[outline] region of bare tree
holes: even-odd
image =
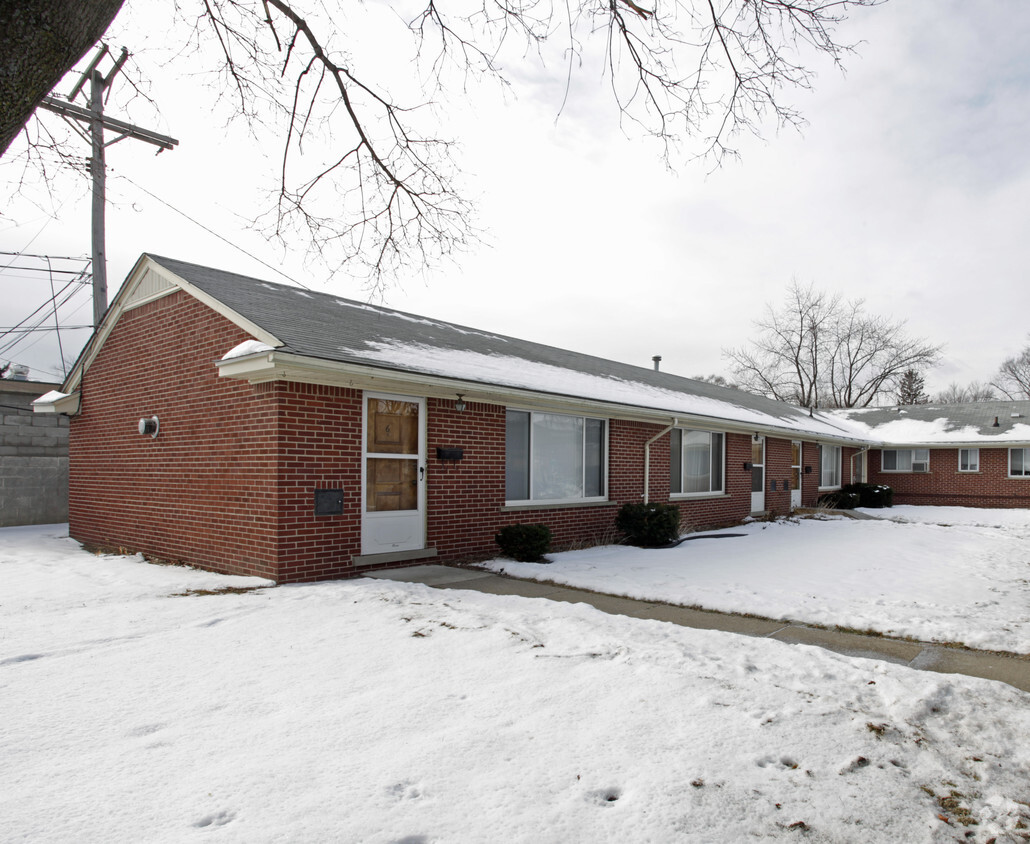
[[[974,381],[964,387],[953,382],[935,397],[936,402],[942,404],[957,404],[992,401],[997,400],[998,397],[994,389],[990,384]]]
[[[1005,360],[991,384],[1010,400],[1030,399],[1030,344],[1016,356]]]
[[[350,261],[364,261],[375,278],[408,262],[422,263],[464,247],[476,234],[469,203],[459,189],[453,143],[426,114],[450,81],[489,77],[506,85],[510,77],[499,56],[543,53],[544,46],[556,42],[566,53],[569,76],[601,38],[611,90],[621,115],[660,141],[666,157],[688,137],[698,138],[701,155],[733,156],[732,139],[741,130],[757,132],[767,119],[781,125],[799,125],[802,117],[783,98],[784,89],[810,86],[812,60],[820,54],[838,65],[852,47],[836,38],[836,29],[853,7],[872,6],[883,0],[677,0],[662,6],[642,0],[585,0],[557,7],[548,0],[483,0],[471,8],[454,0],[417,0],[405,31],[416,61],[411,76],[425,75],[418,93],[389,91],[387,81],[365,73],[352,59],[350,47],[377,34],[348,28],[344,13],[313,0],[176,0],[177,13],[191,26],[191,44],[199,49],[213,43],[221,77],[238,113],[259,132],[265,123],[279,128],[283,137],[277,200],[266,221],[279,238],[302,232],[319,251],[335,248]],[[68,71],[121,5],[122,0],[33,0],[4,4],[4,10],[30,5],[38,26],[32,36],[32,17],[15,40],[0,16],[0,54],[20,50],[27,63],[47,67],[48,74],[12,77],[20,107],[0,110],[0,155],[63,73]],[[63,53],[49,51],[43,19],[60,15],[72,20],[95,16],[98,24]],[[314,166],[301,155],[306,145],[331,144],[331,153]],[[395,42],[397,56],[406,56],[404,43]]]
[[[698,375],[694,376],[693,380],[711,384],[732,389],[739,389],[739,386],[721,375],[715,373],[707,375]]]
[[[867,314],[862,300],[850,301],[815,290],[812,286],[802,287],[795,281],[789,287],[784,305],[778,310],[767,304],[765,316],[756,322],[756,336],[748,347],[724,350],[741,388],[805,407],[863,407],[895,389],[907,370],[934,366],[939,359],[941,347],[906,336],[903,323]]]

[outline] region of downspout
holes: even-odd
[[[851,459],[852,465],[852,471],[851,476],[853,484],[854,482],[856,459],[867,453],[871,450],[871,445],[857,451],[853,454]],[[868,482],[867,480],[862,482]]]
[[[670,432],[673,428],[677,426],[677,418],[673,416],[671,424],[646,442],[644,448],[644,487],[642,496],[645,503],[649,503],[650,498],[649,493],[649,482],[650,448],[652,444]]]

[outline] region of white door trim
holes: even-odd
[[[426,456],[426,398],[366,391],[362,395],[361,409],[362,419],[360,511],[361,515],[361,555],[367,555],[424,549],[426,533],[426,487],[425,478]],[[377,454],[368,452],[368,399],[382,399],[418,403],[418,455]],[[368,460],[376,458],[410,459],[416,462],[417,501],[415,510],[376,512],[368,512],[367,481]]]
[[[766,438],[761,436],[758,440],[752,439],[752,455],[753,457],[754,446],[760,441],[762,449],[762,464],[752,462],[752,481],[751,504],[751,513],[757,513],[764,512],[765,508],[765,494],[766,474],[765,469],[767,460],[766,451]],[[756,471],[761,477],[758,479],[759,489],[755,491],[755,477]]]
[[[791,498],[790,505],[792,510],[796,509],[802,506],[802,490],[804,481],[803,464],[803,442],[799,441],[792,441],[792,479],[796,476],[798,480],[798,485],[797,489],[791,489]],[[797,445],[798,462],[794,464],[793,457],[793,447]]]

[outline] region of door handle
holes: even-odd
[[[424,479],[425,467],[420,465],[419,470],[419,480],[421,481]]]

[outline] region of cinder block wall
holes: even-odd
[[[33,414],[31,403],[34,399],[60,386],[49,383],[0,380],[0,526],[58,523],[68,520],[68,418],[53,414]]]

